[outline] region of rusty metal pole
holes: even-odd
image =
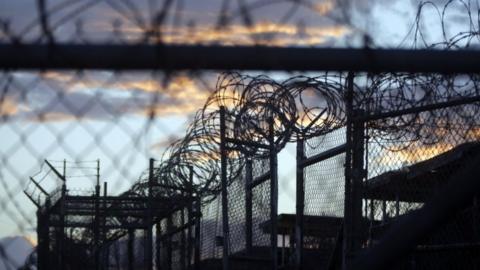
[[[229,252],[229,229],[228,206],[228,200],[227,187],[228,183],[227,178],[227,162],[226,139],[226,130],[225,107],[222,106],[220,109],[220,144],[221,166],[221,182],[222,216],[223,242],[222,264],[223,270],[229,270],[229,258],[228,260]]]

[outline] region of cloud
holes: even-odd
[[[471,141],[478,141],[480,138],[480,126],[468,127],[468,124],[459,124],[458,126],[444,127],[438,127],[428,132],[428,138],[435,138],[439,140],[434,143],[426,143],[421,140],[415,141],[410,144],[408,142],[404,143],[396,143],[387,149],[383,149],[378,153],[378,157],[375,158],[375,163],[387,167],[395,167],[413,164],[435,157],[456,147],[463,143]]]
[[[282,23],[282,24],[266,21],[261,21],[249,26],[242,24],[234,24],[219,28],[213,27],[212,25],[182,26],[170,28],[166,28],[162,30],[161,41],[168,44],[189,44],[202,45],[217,44],[229,46],[237,45],[248,46],[256,45],[271,46],[318,46],[332,40],[339,39],[347,35],[351,31],[347,26],[339,25],[306,26]],[[129,40],[134,40],[141,37],[144,33],[144,30],[134,26],[123,27],[122,31]]]
[[[11,99],[7,98],[8,99],[4,99],[3,102],[0,103],[0,116],[3,117],[8,117],[17,114],[19,111],[19,107],[17,103]]]
[[[112,119],[127,115],[160,116],[187,115],[193,113],[203,106],[210,93],[209,89],[197,79],[189,77],[185,74],[173,76],[166,83],[164,77],[157,78],[151,74],[128,74],[97,72],[91,72],[83,74],[72,72],[50,72],[38,74],[28,74],[24,73],[14,76],[16,83],[11,84],[11,88],[4,92],[6,96],[0,106],[0,115],[7,119],[31,121],[64,121],[84,119]],[[201,78],[208,82],[214,78],[207,75]],[[25,81],[35,81],[36,77],[38,81],[32,85]]]
[[[448,143],[439,143],[434,145],[424,145],[418,144],[414,147],[410,147],[396,150],[392,150],[392,153],[395,157],[395,162],[402,164],[413,164],[425,160],[432,158],[447,151],[451,149],[456,145]],[[387,165],[392,165],[392,159],[390,155],[386,155],[378,161],[382,164]]]

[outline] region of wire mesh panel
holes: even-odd
[[[159,252],[158,252],[160,257],[159,262],[161,270],[162,269],[169,269],[171,263],[170,262],[171,255],[169,250],[170,248],[169,237],[168,237],[169,221],[166,219],[162,219],[157,226],[159,225],[161,234],[159,241],[160,241],[158,248],[159,248]]]
[[[209,202],[202,206],[201,212],[202,216],[200,227],[201,231],[201,260],[204,260],[217,258],[221,258],[222,253],[222,248],[218,241],[218,237],[223,235],[222,230],[222,223],[220,207],[220,203],[221,199],[220,196],[216,196],[213,198],[209,198]]]
[[[254,252],[257,255],[265,257],[269,257],[269,250],[262,249],[270,246],[270,231],[266,225],[270,220],[270,180],[268,180],[255,187],[252,191],[252,218],[253,238],[252,245],[258,248],[258,252]],[[259,159],[257,160],[253,160],[252,170],[254,179],[270,171],[268,159]]]
[[[246,246],[246,228],[245,224],[246,220],[246,211],[245,198],[246,194],[245,185],[245,174],[243,173],[229,185],[227,190],[228,194],[228,202],[229,224],[229,230],[230,236],[229,243],[230,251],[232,255],[245,250]]]
[[[191,230],[200,229],[200,260],[218,262],[247,248],[245,221],[252,210],[253,255],[264,258],[276,257],[276,197],[278,183],[266,180],[252,188],[252,209],[247,209],[243,153],[253,159],[253,179],[264,176],[276,161],[264,159],[266,153],[305,138],[307,159],[344,143],[351,143],[346,154],[339,154],[305,167],[305,234],[303,249],[312,251],[313,267],[326,266],[344,238],[344,263],[355,256],[348,243],[355,237],[359,248],[375,247],[398,220],[423,209],[431,197],[454,180],[451,176],[463,170],[478,150],[479,75],[479,5],[473,1],[431,1],[418,4],[396,3],[386,9],[384,1],[235,1],[157,0],[131,1],[57,1],[39,0],[29,4],[24,1],[1,1],[0,6],[0,251],[0,267],[19,269],[25,260],[14,257],[19,240],[23,253],[31,253],[24,268],[53,269],[123,269],[144,268],[185,269],[192,264]],[[467,206],[422,239],[401,266],[408,268],[480,268],[478,257],[478,201],[474,197]],[[188,224],[191,214],[186,206],[194,194],[202,199],[200,228]],[[351,124],[365,123],[367,144],[361,138],[349,142]],[[225,133],[229,137],[226,174],[221,138]],[[227,202],[221,209],[219,192],[228,177]],[[387,48],[397,47],[436,49],[432,50],[408,51]],[[248,74],[216,72],[235,69],[246,70]],[[54,167],[45,171],[44,159],[52,161]],[[65,158],[74,168],[60,168]],[[278,71],[269,77],[258,70]],[[349,162],[359,144],[362,151]],[[91,161],[102,163],[92,172]],[[398,20],[409,26],[402,31]],[[295,225],[286,224],[291,234]],[[228,239],[223,238],[228,226]]]
[[[342,228],[344,213],[345,189],[345,178],[344,174],[345,158],[345,153],[340,153],[304,168],[304,188],[305,192],[304,199],[304,220],[303,231],[304,264],[312,267],[315,265],[321,265],[321,267],[331,267],[335,249],[340,247],[339,236],[343,233]],[[340,128],[321,136],[311,138],[305,141],[304,151],[305,158],[309,158],[345,144],[346,140],[345,128]]]
[[[305,168],[305,206],[304,211],[305,215],[323,216],[342,217],[344,208],[344,172],[345,154],[340,154],[335,156],[314,164]],[[344,144],[346,139],[345,129],[341,128],[331,132],[323,136],[315,137],[307,140],[305,144],[305,154],[307,158]]]
[[[373,127],[370,131],[367,154],[368,179],[365,184],[365,207],[364,216],[369,220],[367,245],[375,245],[389,228],[403,217],[421,208],[444,187],[460,179],[451,178],[462,170],[480,151],[475,121],[464,121],[476,114],[476,108],[470,104],[466,104],[412,115],[404,115],[397,118],[386,118],[368,124]],[[474,197],[466,208],[456,213],[452,213],[446,221],[427,234],[423,236],[414,249],[404,260],[397,262],[399,268],[442,269],[477,269],[479,251],[477,243],[478,233],[478,206]],[[399,122],[414,117],[431,124],[415,129],[384,132],[374,128],[388,122]]]

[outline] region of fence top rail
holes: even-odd
[[[198,69],[211,70],[236,70],[307,71],[343,71],[366,72],[414,72],[437,73],[473,73],[480,72],[480,50],[422,50],[351,48],[315,48],[293,47],[235,46],[139,45],[77,44],[0,44],[0,69],[23,69],[27,70],[58,69],[84,69],[139,70],[159,69],[170,70],[194,70]]]

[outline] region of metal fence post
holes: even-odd
[[[363,168],[364,166],[364,152],[365,130],[363,121],[357,121],[353,119],[354,115],[361,114],[361,111],[354,111],[354,106],[353,102],[354,94],[354,75],[351,71],[347,77],[346,109],[347,115],[345,174],[345,188],[344,225],[343,254],[343,269],[351,269],[351,263],[356,252],[361,248],[362,228],[362,184],[365,173]]]
[[[160,222],[157,222],[156,227],[156,237],[155,244],[156,248],[155,252],[156,256],[155,257],[156,265],[156,269],[159,270],[161,269],[161,230],[161,226]]]
[[[180,236],[180,247],[179,245],[180,251],[180,268],[181,270],[185,270],[186,266],[185,267],[186,259],[186,246],[185,233],[185,229],[183,229],[179,232]],[[182,207],[181,211],[180,209],[180,227],[184,227],[185,223],[185,208]]]
[[[101,207],[102,213],[101,229],[102,235],[101,237],[103,245],[105,245],[107,237],[107,232],[108,232],[106,227],[107,219],[107,204],[108,186],[107,182],[104,182],[103,189],[103,202]],[[106,248],[106,258],[104,261],[104,267],[105,269],[109,269],[110,261],[110,242]]]
[[[192,249],[193,245],[192,240],[192,229],[193,215],[193,211],[194,203],[193,198],[194,198],[193,177],[194,172],[192,166],[189,166],[189,192],[188,197],[189,195],[188,210],[187,208],[188,214],[188,221],[187,221],[189,225],[187,229],[187,268],[190,268],[192,259]]]
[[[346,107],[346,143],[345,168],[344,177],[345,175],[344,198],[344,233],[343,240],[342,263],[342,270],[349,270],[351,260],[350,256],[351,248],[352,221],[351,196],[351,165],[352,141],[351,137],[352,129],[352,117],[353,95],[353,73],[349,71],[347,78],[347,90],[345,99],[346,99],[345,105]]]
[[[154,172],[153,174],[154,168],[154,159],[150,158],[149,163],[149,167],[148,190],[148,203],[147,216],[145,232],[146,239],[145,244],[145,254],[144,258],[145,262],[145,266],[147,270],[152,270],[153,266],[152,264],[153,256],[152,248],[153,244],[153,231],[152,233],[153,225],[153,217],[152,219],[153,211],[153,186]]]
[[[245,230],[246,252],[249,256],[252,251],[253,224],[253,217],[252,212],[253,200],[251,184],[253,179],[253,170],[252,166],[253,166],[251,158],[247,157],[245,167],[245,211],[246,209],[245,216]]]
[[[58,265],[60,269],[64,269],[65,267],[65,223],[66,201],[66,184],[64,181],[61,189],[60,208],[60,215],[59,219],[60,225],[57,232],[58,250]]]
[[[101,161],[97,160],[97,173],[96,177],[95,194],[95,203],[94,208],[95,206],[94,228],[93,227],[94,235],[94,264],[95,264],[94,268],[98,270],[100,269],[100,214],[100,171],[99,173],[100,167],[100,162]]]
[[[303,268],[303,252],[304,220],[304,169],[303,162],[305,154],[304,153],[304,142],[303,137],[297,141],[296,156],[296,204],[295,245],[295,269],[299,270]]]
[[[173,269],[172,268],[172,254],[173,256],[172,247],[172,236],[173,238],[172,232],[173,228],[172,215],[174,214],[172,214],[167,217],[167,242],[166,246],[167,252],[166,259],[167,259],[166,263],[167,265],[166,269],[169,270]]]
[[[223,240],[223,247],[222,262],[223,270],[229,270],[229,263],[228,259],[229,253],[229,225],[228,212],[227,183],[228,185],[227,176],[227,163],[226,140],[226,134],[225,111],[225,107],[221,106],[220,109],[220,143],[221,165],[221,178],[222,218]]]
[[[356,121],[351,124],[353,129],[352,136],[353,149],[352,156],[352,186],[351,184],[352,192],[352,220],[353,224],[352,233],[352,248],[351,252],[354,254],[361,249],[363,234],[362,208],[363,200],[363,180],[365,175],[364,164],[365,145],[364,147],[365,139],[365,123],[362,121]],[[357,116],[362,113],[361,111],[354,111]]]
[[[134,270],[134,253],[135,237],[135,233],[134,229],[130,229],[132,228],[128,229],[127,251],[128,263],[128,270]]]
[[[277,231],[278,199],[278,187],[277,164],[277,156],[275,143],[274,130],[274,120],[272,117],[269,121],[269,127],[270,167],[270,176],[271,174],[270,183],[270,212],[271,234],[270,239],[271,245],[272,269],[275,270],[278,268],[278,256],[277,239],[278,235]]]
[[[37,265],[39,270],[50,270],[50,241],[49,234],[50,226],[49,222],[50,218],[49,214],[50,210],[50,198],[46,198],[45,209],[43,212],[41,207],[39,208],[37,214],[37,232],[38,244],[37,248],[38,252],[38,261]]]
[[[195,216],[196,220],[195,225],[195,233],[194,231],[195,236],[194,259],[195,270],[199,270],[200,268],[200,254],[201,256],[200,249],[200,241],[201,211],[201,199],[202,198],[198,197],[197,198],[195,206]]]

